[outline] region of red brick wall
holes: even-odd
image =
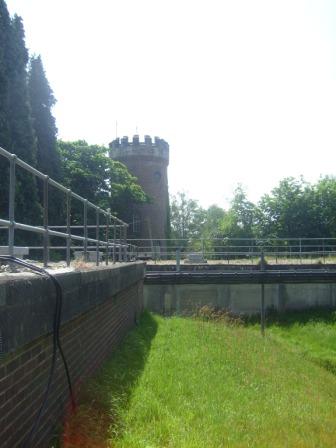
[[[125,289],[104,302],[61,326],[61,339],[65,355],[68,363],[73,384],[77,390],[82,382],[99,368],[106,357],[115,349],[129,329],[134,325],[136,317],[141,311],[143,306],[143,286],[141,281]],[[29,433],[34,421],[35,416],[40,406],[45,389],[50,367],[52,350],[52,335],[48,334],[40,337],[11,354],[4,357],[0,364],[0,444],[1,448],[13,448],[22,446],[22,442]],[[32,447],[48,447],[48,442],[62,422],[62,418],[69,403],[68,391],[64,369],[59,355],[45,414],[42,419]]]

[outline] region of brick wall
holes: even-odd
[[[129,285],[125,285],[111,297],[106,297],[82,313],[78,312],[64,323],[61,328],[61,339],[74,387],[78,390],[81,383],[98,369],[104,360],[117,346],[123,337],[133,325],[143,306],[143,285],[142,278],[137,278],[130,276]],[[52,335],[48,332],[14,349],[3,357],[0,363],[0,444],[1,448],[9,448],[20,447],[31,428],[36,414],[42,401],[50,368],[52,352]],[[48,442],[62,422],[62,418],[70,405],[64,367],[58,354],[56,368],[45,414],[42,419],[32,447],[48,447]]]

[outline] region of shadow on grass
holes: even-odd
[[[97,375],[82,387],[79,398],[79,403],[76,413],[70,416],[65,423],[60,445],[64,448],[104,448],[110,446],[111,440],[121,436],[123,429],[122,412],[127,408],[135,386],[145,366],[151,347],[151,343],[157,332],[157,323],[150,313],[144,312],[140,319],[139,325],[128,333],[118,348],[107,361]]]
[[[336,324],[336,312],[335,308],[323,307],[315,307],[310,309],[293,311],[279,312],[272,310],[268,310],[266,313],[266,325],[269,326],[276,325],[282,327],[290,327],[296,324],[303,325],[314,322],[319,322],[329,324]],[[254,325],[260,323],[260,316],[258,315],[243,318],[246,325]]]

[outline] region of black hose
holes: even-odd
[[[75,400],[69,370],[60,340],[60,328],[63,299],[62,288],[56,277],[44,269],[31,264],[25,261],[12,256],[0,256],[0,261],[5,261],[16,264],[31,270],[43,276],[47,276],[51,280],[55,287],[56,293],[56,299],[53,320],[53,347],[51,363],[47,383],[42,402],[31,429],[23,444],[23,448],[30,448],[39,426],[41,418],[45,409],[51,386],[56,364],[57,353],[57,349],[59,350],[63,363],[67,379],[68,386],[72,409],[75,410]]]

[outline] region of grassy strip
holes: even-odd
[[[318,308],[304,311],[270,315],[267,319],[267,332],[274,337],[283,342],[292,350],[302,354],[336,374],[336,314],[335,310]]]
[[[284,347],[271,337],[263,340],[253,327],[235,326],[190,319],[176,318],[166,319],[145,314],[138,328],[129,334],[123,345],[105,366],[100,375],[87,386],[86,396],[77,415],[89,416],[93,423],[101,412],[109,418],[99,430],[98,438],[91,433],[88,441],[81,441],[81,445],[66,437],[63,445],[68,448],[76,446],[135,448],[174,447],[179,448],[204,447],[334,447],[336,443],[336,378],[328,372]],[[83,423],[78,418],[73,426],[70,420],[66,433],[84,432]]]

